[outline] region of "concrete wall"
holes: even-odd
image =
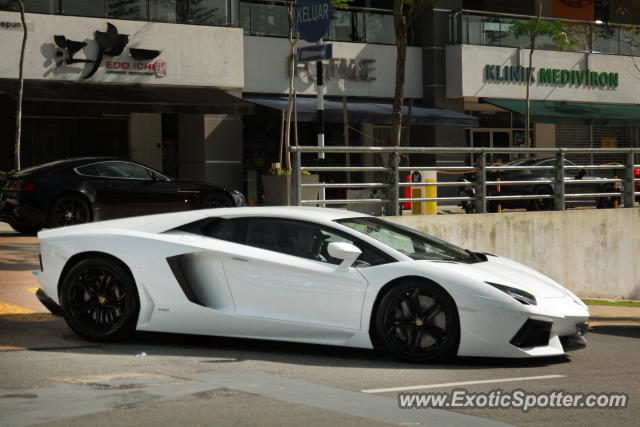
[[[129,122],[129,129],[130,153],[131,159],[149,166],[157,170],[162,171],[162,145],[161,114],[156,114],[132,113]]]
[[[388,217],[388,219],[423,231],[474,251],[486,252],[507,257],[527,265],[549,276],[565,286],[581,297],[640,299],[640,208],[631,209],[583,210],[490,214]]]

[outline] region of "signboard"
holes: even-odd
[[[609,137],[605,138],[601,138],[601,147],[604,148],[616,148],[617,146],[617,138],[613,137]]]
[[[329,24],[331,13],[331,4],[330,0],[297,0],[295,8],[295,19],[297,30],[305,41],[310,42],[315,42],[321,39],[327,30]]]
[[[332,59],[332,44],[326,44],[322,45],[302,47],[297,49],[297,62],[300,63],[306,62],[317,61],[328,59]]]

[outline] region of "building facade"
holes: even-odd
[[[282,159],[283,107],[290,82],[287,1],[233,0],[25,0],[28,36],[25,54],[22,154],[23,167],[60,158],[85,155],[114,155],[132,158],[180,178],[203,179],[242,190],[255,204],[261,201],[260,175]],[[514,147],[527,146],[523,111],[527,72],[534,76],[531,88],[532,112],[531,145],[539,147],[638,146],[638,104],[640,40],[635,24],[640,24],[636,0],[592,1],[543,0],[542,17],[567,22],[566,37],[575,41],[570,51],[560,51],[551,37],[538,37],[533,64],[529,64],[530,40],[512,35],[513,21],[529,19],[538,12],[534,1],[442,0],[427,8],[414,23],[407,55],[405,104],[415,106],[406,143],[417,146],[471,146]],[[349,10],[334,10],[324,41],[333,43],[333,59],[324,62],[327,104],[326,145],[381,145],[389,142],[390,110],[395,84],[395,40],[390,2],[382,0],[354,0]],[[0,171],[15,168],[13,157],[18,68],[22,28],[14,0],[0,0],[0,122],[5,130],[0,136]],[[315,67],[308,63],[295,63],[293,84],[300,109],[296,113],[294,141],[302,145],[316,145]],[[414,160],[418,163],[454,164],[465,160],[440,156]],[[372,158],[352,156],[351,165],[372,163]],[[606,157],[590,161],[616,161]],[[295,47],[308,45],[299,40]]]

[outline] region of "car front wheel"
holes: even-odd
[[[60,290],[60,303],[67,323],[72,330],[86,339],[100,341],[105,341],[125,338],[133,334],[138,319],[139,307],[139,299],[134,280],[128,270],[120,263],[115,260],[104,257],[92,257],[81,261],[69,270],[63,280]]]
[[[447,292],[434,283],[423,281],[408,281],[397,285],[384,295],[375,314],[375,334],[376,341],[393,354],[401,359],[413,362],[428,362],[455,355],[458,345],[460,332],[459,319],[456,306],[454,302]]]

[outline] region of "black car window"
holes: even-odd
[[[208,218],[184,225],[175,229],[212,238],[224,240],[264,249],[334,264],[340,264],[341,260],[331,257],[328,253],[328,245],[332,242],[347,242],[353,244],[362,251],[355,266],[363,267],[383,264],[396,261],[396,260],[380,251],[371,245],[338,230],[303,221],[278,218],[261,218],[249,217],[228,219],[222,218]]]
[[[331,257],[328,252],[328,245],[332,242],[345,242],[353,244],[363,252],[358,259],[358,266],[377,265],[393,261],[379,251],[364,242],[357,241],[348,235],[316,224],[295,220],[272,218],[254,218],[248,220],[246,235],[246,244],[252,246],[300,257],[333,264],[340,264],[341,260]]]
[[[93,165],[89,165],[76,168],[77,172],[83,175],[92,176],[99,176],[98,170],[96,169],[95,165],[91,164]]]
[[[117,178],[140,179],[148,180],[152,179],[148,169],[136,164],[127,162],[119,162],[112,161],[108,162],[105,162],[94,164],[100,176],[104,177]]]

